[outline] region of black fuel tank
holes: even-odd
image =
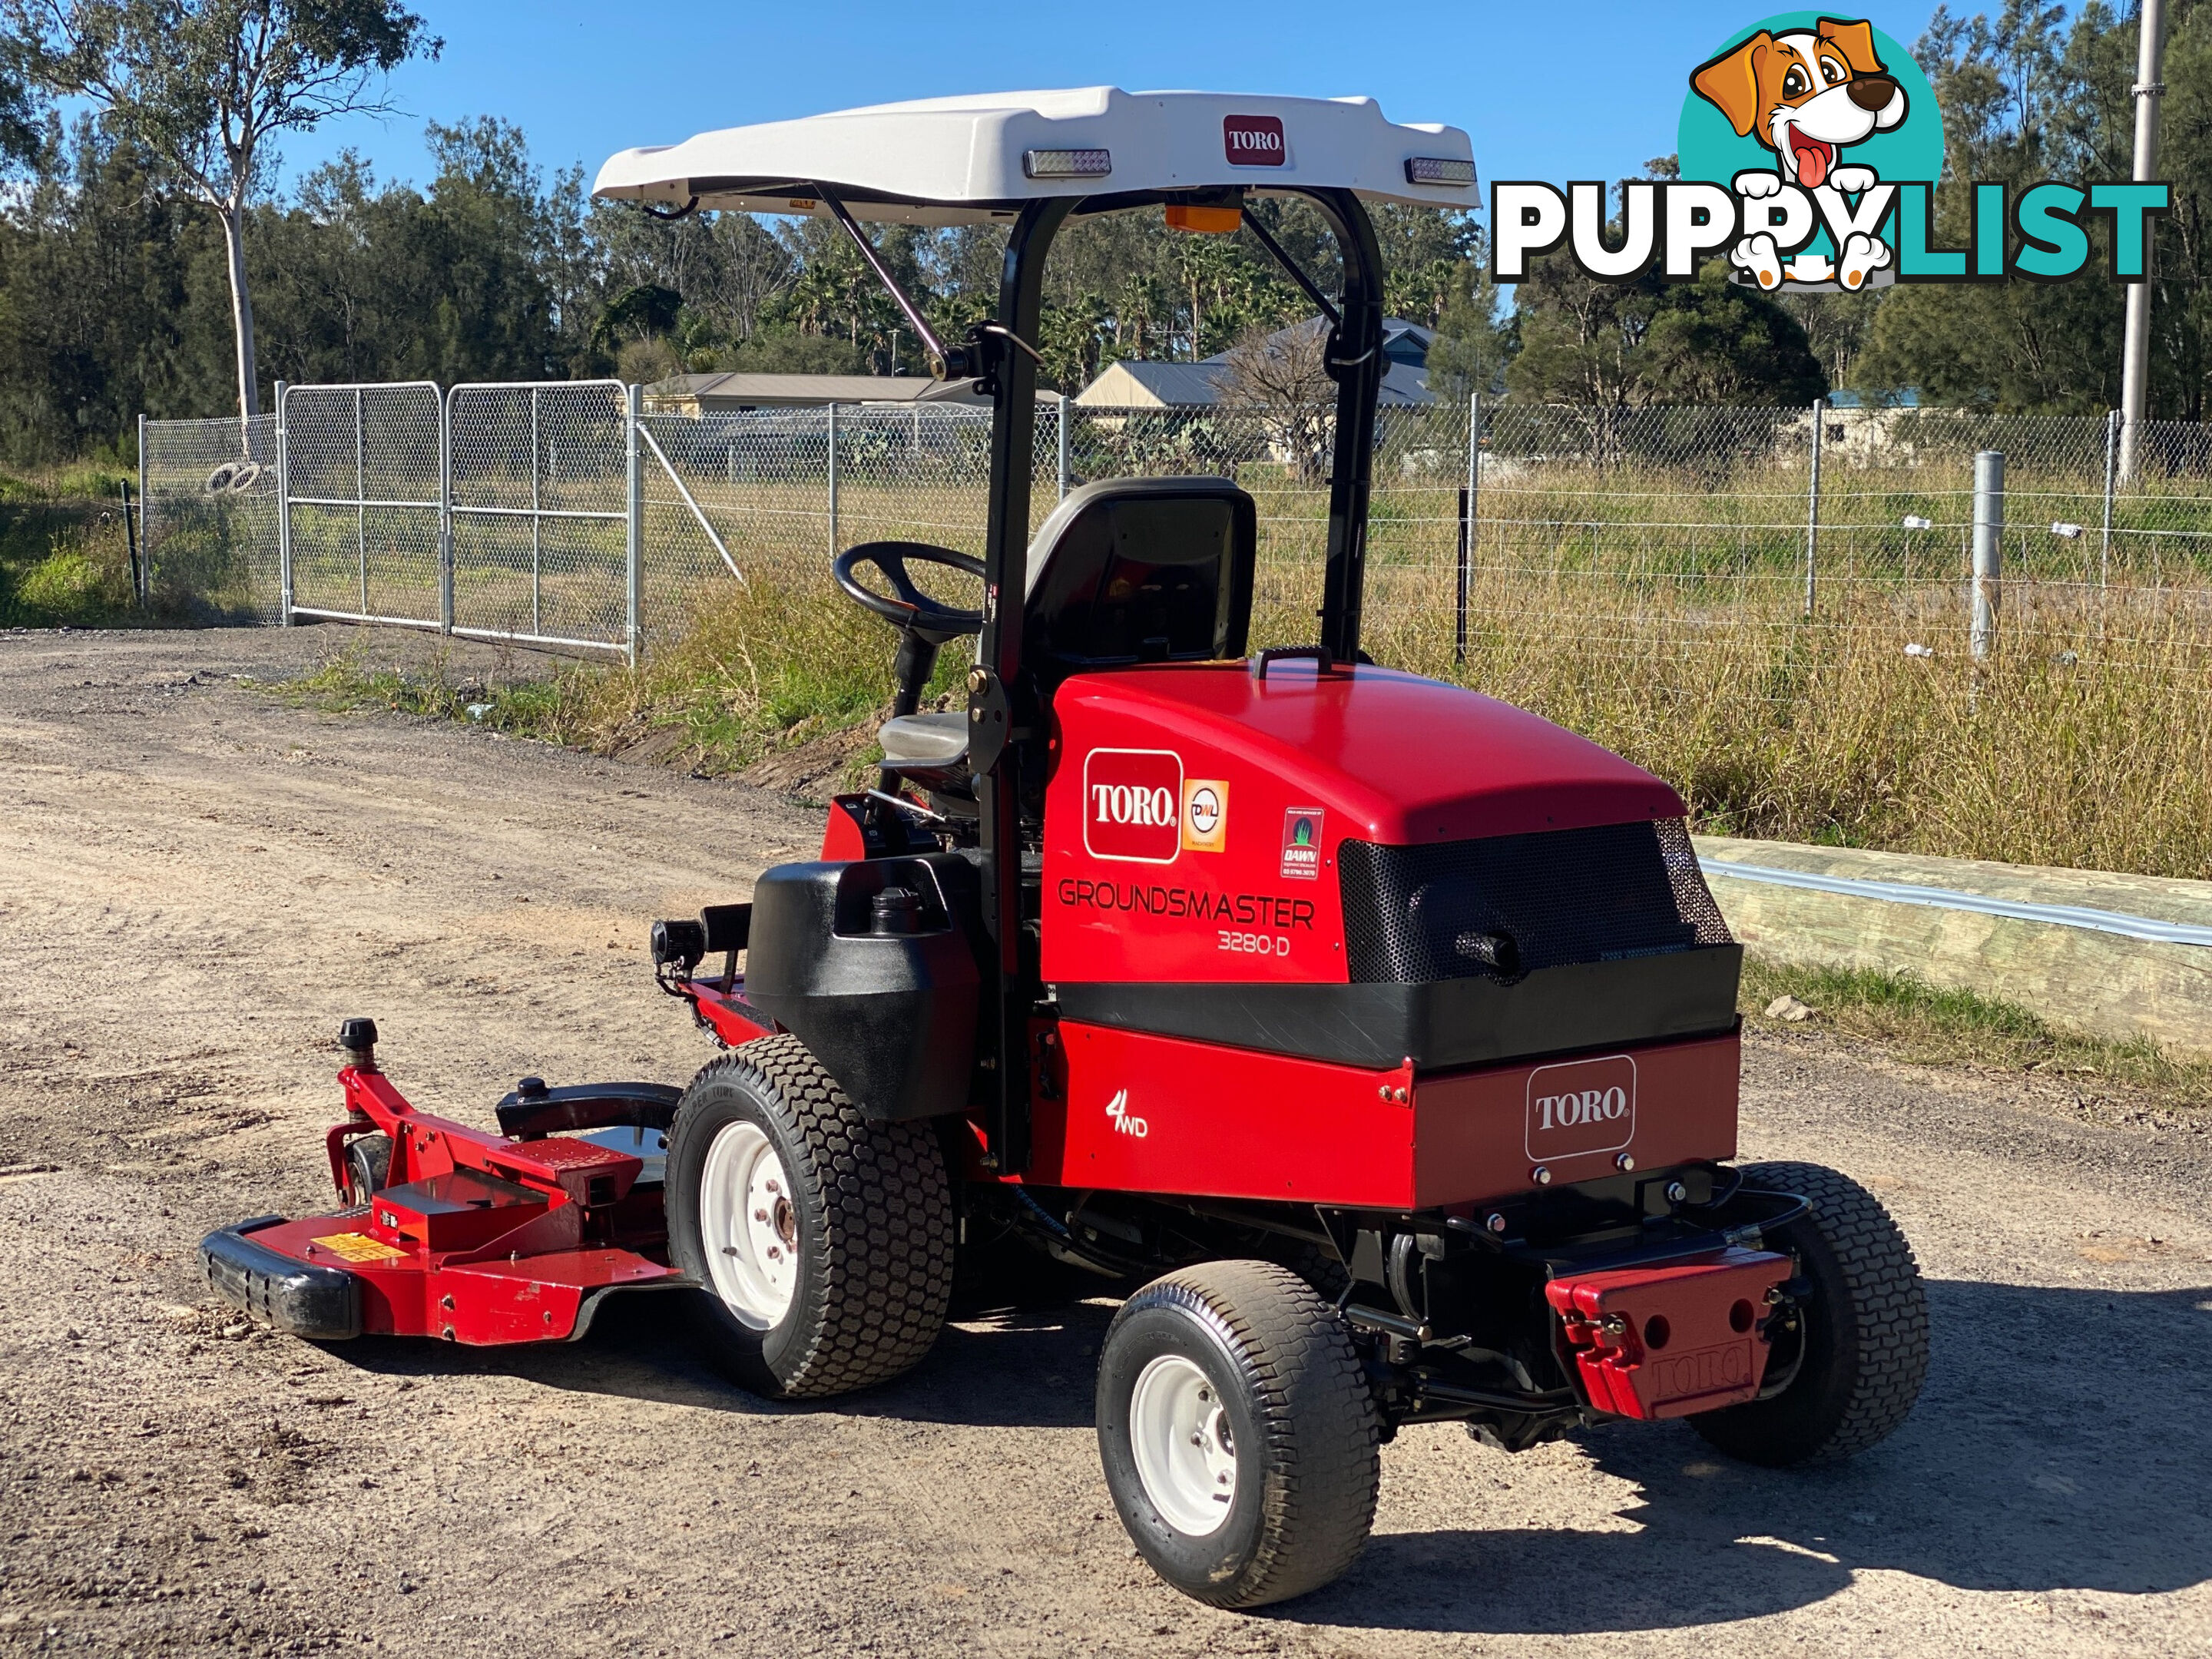
[[[923,857],[790,864],[765,871],[756,885],[745,974],[745,998],[798,1036],[866,1116],[895,1121],[955,1113],[966,1107],[975,1052],[981,979],[977,959],[979,890],[973,866],[956,854]]]

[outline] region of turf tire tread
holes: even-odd
[[[905,1372],[923,1358],[942,1331],[951,1297],[955,1257],[951,1197],[943,1155],[931,1125],[921,1122],[879,1122],[866,1118],[795,1036],[780,1034],[746,1043],[702,1068],[686,1098],[719,1074],[742,1077],[780,1112],[792,1140],[805,1147],[809,1169],[787,1173],[816,1187],[823,1231],[812,1284],[812,1339],[785,1376],[781,1396],[793,1399],[826,1397],[871,1387]]]
[[[1825,1166],[1798,1161],[1747,1164],[1743,1170],[1746,1188],[1802,1195],[1812,1204],[1810,1222],[1826,1243],[1850,1291],[1853,1319],[1845,1341],[1852,1358],[1846,1400],[1840,1417],[1820,1443],[1771,1462],[1802,1465],[1840,1462],[1885,1439],[1906,1419],[1920,1393],[1927,1370],[1929,1331],[1926,1300],[1918,1266],[1908,1241],[1882,1204],[1855,1180]]]
[[[1206,1263],[1168,1275],[1147,1289],[1179,1299],[1226,1334],[1247,1373],[1279,1476],[1267,1488],[1261,1555],[1216,1605],[1249,1607],[1293,1598],[1334,1580],[1359,1556],[1371,1529],[1379,1486],[1380,1417],[1364,1364],[1343,1320],[1304,1278],[1288,1267],[1257,1260]]]

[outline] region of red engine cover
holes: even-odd
[[[1042,970],[1047,981],[1324,982],[1346,980],[1335,849],[1346,838],[1401,846],[1682,816],[1685,804],[1664,782],[1585,739],[1493,699],[1412,675],[1372,667],[1321,675],[1307,664],[1283,664],[1259,682],[1240,664],[1152,666],[1072,678],[1058,690],[1046,819]]]
[[[1035,1149],[1026,1179],[1042,1185],[1406,1209],[1470,1204],[1534,1190],[1537,1165],[1560,1185],[1613,1175],[1624,1153],[1645,1170],[1735,1155],[1739,1045],[1736,1036],[1684,1041],[1574,1062],[1518,1062],[1417,1079],[1409,1067],[1382,1072],[1066,1021],[1060,1022],[1033,1098]],[[1559,1103],[1570,1094],[1591,1101],[1570,1126]]]

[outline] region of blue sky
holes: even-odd
[[[1419,6],[1260,0],[1242,3],[969,0],[935,5],[857,0],[778,6],[565,0],[412,0],[447,47],[439,63],[409,64],[393,80],[402,116],[343,120],[285,146],[289,177],[348,146],[365,153],[381,178],[422,179],[428,170],[420,134],[424,122],[494,114],[520,125],[542,165],[585,164],[587,174],[616,149],[678,140],[699,131],[902,98],[1017,88],[1110,83],[1133,89],[1188,88],[1324,96],[1372,94],[1392,119],[1449,122],[1469,131],[1483,179],[1619,179],[1672,149],[1688,71],[1729,35],[1769,13],[1760,4],[1540,0]],[[1933,7],[1882,4],[1863,14],[1896,40],[1916,40]]]

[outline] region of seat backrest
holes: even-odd
[[[1257,515],[1252,498],[1226,477],[1188,477],[1111,480],[1073,491],[1042,525],[1029,547],[1024,653],[1040,686],[1048,690],[1075,672],[1150,661],[1194,661],[1239,657],[1245,653],[1253,594]]]

